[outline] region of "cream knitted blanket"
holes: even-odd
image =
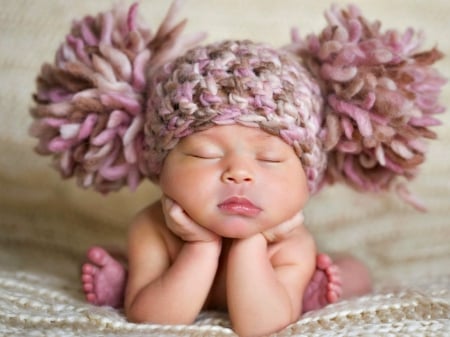
[[[106,197],[78,189],[73,182],[61,182],[55,171],[48,168],[49,159],[37,157],[32,151],[35,142],[28,137],[30,94],[34,88],[34,78],[42,62],[53,59],[53,52],[64,36],[73,18],[109,8],[113,1],[0,0],[0,229],[0,336],[234,336],[226,316],[213,312],[203,313],[195,324],[188,326],[137,325],[126,322],[122,312],[89,305],[84,301],[79,280],[79,271],[85,249],[92,244],[124,245],[126,223],[133,213],[158,196],[158,191],[148,182],[135,193],[125,191]],[[436,128],[440,139],[431,144],[428,159],[419,178],[410,185],[411,189],[425,201],[429,209],[429,213],[420,213],[399,202],[395,196],[376,197],[361,195],[339,186],[328,189],[311,201],[306,212],[306,220],[317,239],[322,250],[328,252],[350,252],[364,260],[373,271],[375,291],[364,297],[341,302],[308,314],[274,336],[450,336],[450,161],[447,156],[450,145],[450,113],[443,116],[444,126]],[[288,42],[290,26],[297,25],[302,32],[317,31],[325,24],[321,12],[332,3],[326,0],[306,1],[239,0],[213,1],[188,0],[183,12],[190,20],[187,31],[208,30],[210,41],[228,38],[249,38],[278,45]],[[423,28],[428,37],[428,48],[437,43],[441,50],[450,55],[449,23],[450,1],[365,0],[358,3],[367,17],[381,19],[384,27],[405,28],[409,26]],[[168,1],[149,0],[141,3],[141,14],[154,26],[159,23],[168,6]],[[449,78],[450,57],[438,65],[443,73]],[[446,87],[442,101],[450,107],[450,89]]]

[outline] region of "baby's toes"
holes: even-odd
[[[321,253],[317,255],[316,262],[317,268],[321,270],[326,270],[331,266],[333,265],[331,258],[328,255]]]
[[[83,290],[85,293],[89,293],[94,291],[94,284],[92,278],[89,276],[87,275],[82,278]]]
[[[96,294],[93,292],[87,292],[89,293],[85,293],[85,297],[88,302],[95,305],[98,304],[98,300]]]
[[[97,267],[88,263],[87,263],[83,265],[82,270],[81,279],[83,287],[84,292],[86,293],[93,292],[94,290],[95,277],[98,271]]]
[[[111,258],[107,251],[100,247],[94,246],[89,249],[87,253],[87,256],[91,263],[95,265],[100,267],[105,266],[109,262]]]
[[[340,298],[342,294],[342,287],[339,285],[333,283],[329,283],[328,286],[328,291],[326,296],[329,303],[333,303],[337,302]]]
[[[96,271],[98,268],[94,265],[90,263],[84,263],[82,267],[82,278],[85,276],[89,276],[93,277],[95,275]]]
[[[330,265],[326,270],[327,277],[330,283],[341,285],[341,273],[339,267],[336,265]]]

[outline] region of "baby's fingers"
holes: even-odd
[[[165,196],[162,197],[163,210],[165,215],[168,228],[175,234],[184,240],[189,242],[200,241],[204,241],[202,242],[217,240],[218,236],[212,232],[196,223],[184,210],[182,207],[173,200]]]
[[[189,218],[189,217],[181,207],[176,203],[172,201],[171,207],[170,205],[169,208],[169,214],[172,219],[180,226],[184,228],[193,228],[198,226],[194,221]]]
[[[164,214],[168,215],[170,213],[170,209],[172,208],[175,203],[173,200],[168,197],[164,195],[162,195],[161,200],[162,205],[164,213]]]
[[[262,233],[268,242],[273,242],[277,241],[282,240],[289,236],[290,233],[303,223],[304,217],[302,212],[299,212],[293,216],[293,217],[274,227],[269,229]]]
[[[174,222],[180,226],[186,228],[192,227],[197,225],[189,217],[181,207],[180,205],[179,205],[171,199],[164,195],[161,200],[162,200],[163,208],[164,212],[169,218],[172,222]]]

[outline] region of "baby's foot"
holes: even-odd
[[[342,296],[342,288],[339,268],[334,264],[329,256],[325,254],[318,254],[316,261],[316,270],[313,275],[311,280],[306,289],[303,298],[303,312],[319,309],[330,303],[336,302]]]
[[[93,247],[88,250],[87,255],[88,262],[83,265],[81,278],[86,299],[89,303],[101,306],[110,306],[116,308],[123,306],[124,291],[125,287],[127,273],[123,265],[109,255],[107,251],[99,247]]]

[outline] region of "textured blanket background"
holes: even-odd
[[[79,280],[79,269],[85,249],[94,243],[124,245],[126,224],[131,215],[158,196],[158,190],[149,183],[145,183],[134,193],[125,191],[105,198],[92,192],[79,190],[72,181],[62,182],[50,167],[48,158],[41,158],[33,153],[34,140],[28,137],[30,96],[34,88],[34,79],[42,62],[52,60],[54,51],[68,30],[71,20],[82,15],[108,9],[113,1],[17,0],[0,0],[0,336],[217,336],[233,335],[225,316],[215,313],[204,313],[195,325],[174,327],[128,324],[120,311],[90,306],[84,302]],[[329,252],[350,252],[362,258],[372,269],[376,285],[374,293],[365,297],[339,303],[309,314],[277,335],[339,336],[352,335],[450,336],[450,158],[450,112],[442,117],[445,125],[436,128],[440,139],[431,144],[428,159],[419,178],[409,187],[425,201],[429,209],[429,213],[420,213],[398,201],[395,196],[375,197],[360,195],[340,185],[324,191],[309,203],[306,214],[307,223],[316,236],[322,250]],[[332,1],[274,0],[189,0],[182,13],[190,19],[188,31],[209,30],[209,42],[226,38],[249,38],[279,46],[288,42],[290,27],[296,24],[303,33],[320,30],[324,23],[322,12]],[[428,37],[427,47],[437,44],[449,57],[438,65],[448,79],[450,72],[450,2],[439,0],[418,1],[404,0],[357,1],[366,17],[382,19],[383,27],[405,28],[411,26],[423,29]],[[159,23],[169,4],[168,0],[141,0],[140,13],[154,27]],[[442,101],[450,107],[450,91],[447,85]]]

